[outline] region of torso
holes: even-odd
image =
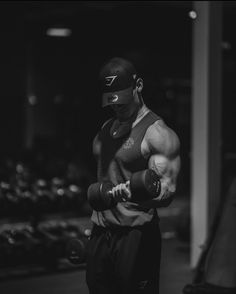
[[[97,176],[99,182],[106,181],[110,181],[115,185],[126,182],[134,172],[147,169],[150,152],[145,135],[149,128],[160,119],[159,117],[144,106],[140,111],[141,115],[138,115],[132,126],[131,132],[125,137],[117,139],[113,139],[109,131],[113,122],[111,119],[102,129],[94,143],[94,150],[98,158],[98,171]],[[121,202],[114,208],[100,212],[93,211],[92,220],[95,224],[102,226],[131,226],[142,225],[147,222],[151,221],[155,212],[155,208],[147,209],[140,204],[131,202]]]

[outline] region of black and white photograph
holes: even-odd
[[[19,1],[0,1],[0,195],[0,294],[236,294],[236,89],[236,1]]]

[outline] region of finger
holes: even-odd
[[[127,196],[129,193],[127,189],[125,184],[123,183],[121,184],[116,185],[118,186],[113,187],[112,191],[112,195],[113,194],[115,198],[117,198],[118,201],[127,201]]]
[[[129,190],[130,188],[130,181],[128,181],[130,180],[126,181],[125,185]]]
[[[125,195],[126,201],[130,199],[131,197],[131,193],[130,189],[125,186],[123,192]]]
[[[119,190],[119,195],[122,195],[123,193],[124,185],[122,184],[120,184],[118,188]]]
[[[117,197],[121,196],[121,186],[120,188],[121,185],[120,184],[116,186],[112,189],[113,193],[114,196]]]

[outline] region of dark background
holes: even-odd
[[[182,165],[178,188],[179,193],[189,195],[190,184],[191,124],[191,80],[192,20],[188,15],[193,6],[191,1],[56,1],[1,1],[0,6],[0,78],[1,82],[0,115],[0,157],[11,156],[19,159],[28,152],[32,154],[39,152],[61,156],[82,161],[95,174],[95,162],[92,155],[92,139],[103,123],[111,114],[108,110],[101,108],[101,94],[98,87],[97,76],[100,67],[106,59],[115,56],[125,57],[133,61],[144,80],[143,96],[147,106],[164,118],[167,124],[180,136]],[[235,41],[234,35],[236,6],[234,1],[223,3],[223,41],[222,45],[223,61],[223,74],[222,113],[223,117],[222,134],[223,143],[222,150],[222,161],[228,166],[227,160],[234,157],[236,147],[235,132]],[[54,25],[63,25],[72,29],[72,35],[67,38],[54,38],[46,36],[46,29]],[[33,106],[29,102],[29,96],[34,100]]]

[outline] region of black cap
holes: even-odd
[[[133,100],[133,87],[136,80],[137,75],[136,70],[131,62],[122,58],[116,57],[108,61],[102,68],[100,72],[99,77],[101,84],[103,96],[102,94],[102,107],[109,105],[116,104],[126,104]]]

